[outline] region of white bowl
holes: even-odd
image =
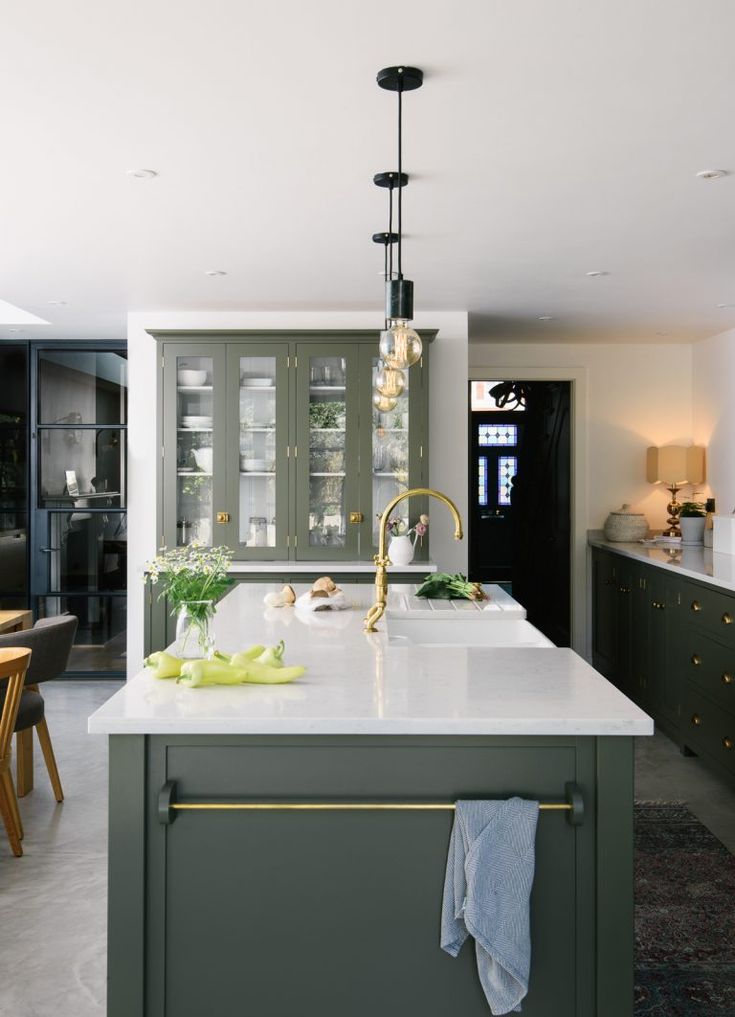
[[[182,416],[181,421],[183,427],[190,428],[212,428],[213,418],[210,416]]]
[[[269,377],[268,378],[262,377],[251,377],[243,376],[241,379],[242,387],[253,388],[271,387],[273,384],[273,379]]]
[[[193,449],[192,454],[199,470],[206,473],[211,473],[213,466],[213,448],[205,448]]]
[[[177,373],[178,385],[187,387],[202,386],[206,383],[207,375],[206,371],[190,369],[180,369]]]
[[[241,457],[240,461],[241,469],[245,472],[272,472],[272,461],[257,459],[248,459]]]

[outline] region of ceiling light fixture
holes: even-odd
[[[209,277],[225,276],[228,274],[227,271],[219,269],[212,269],[208,270],[204,270],[204,274]]]
[[[53,299],[55,300],[48,300],[47,303],[51,306],[67,306],[67,300]]]
[[[126,175],[130,176],[137,179],[150,179],[158,176],[158,171],[146,168],[135,168],[126,170]]]
[[[696,177],[701,180],[710,181],[723,178],[728,175],[728,171],[717,169],[705,169],[696,173]]]
[[[735,307],[735,304],[727,303],[719,303],[716,305],[718,309],[730,309],[734,307]]]
[[[539,321],[543,321],[545,322],[554,320],[553,316],[549,315],[539,315],[538,318]]]
[[[398,93],[398,171],[375,174],[374,183],[378,186],[387,188],[389,192],[389,229],[380,241],[375,234],[372,239],[385,245],[385,292],[386,296],[385,326],[380,335],[379,350],[385,368],[400,372],[418,362],[422,353],[421,337],[409,324],[413,316],[413,281],[404,278],[402,262],[402,192],[408,181],[408,175],[403,172],[402,161],[402,97],[404,92],[420,88],[423,83],[423,73],[420,69],[403,65],[381,69],[377,76],[378,87]],[[393,190],[397,188],[397,229],[393,231]],[[396,249],[396,273],[393,272],[393,245]],[[382,399],[389,400],[397,397],[378,394]]]
[[[607,276],[611,273],[605,270],[593,270],[585,272],[587,277],[602,277]]]

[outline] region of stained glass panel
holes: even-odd
[[[478,427],[478,444],[481,446],[516,446],[518,438],[518,426],[514,424],[480,424]]]
[[[498,459],[498,505],[511,505],[511,500],[512,481],[517,471],[517,457],[513,456],[500,456]]]
[[[478,458],[478,504],[483,507],[488,505],[488,461],[487,457],[483,456]]]

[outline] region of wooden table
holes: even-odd
[[[16,734],[16,742],[17,796],[22,797],[32,790],[34,785],[33,774],[33,729],[29,728]],[[6,633],[23,631],[31,628],[33,623],[33,616],[31,610],[0,610],[0,633]]]
[[[33,618],[31,610],[0,610],[0,633],[5,633],[26,630],[31,628],[33,623]]]

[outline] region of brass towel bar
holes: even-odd
[[[216,802],[176,802],[176,781],[167,781],[159,793],[158,813],[160,822],[167,825],[173,822],[177,811],[307,811],[455,811],[455,803],[443,802]],[[565,784],[566,802],[539,802],[539,811],[563,811],[568,813],[569,822],[573,825],[581,825],[584,817],[584,803],[580,788],[575,782]]]

